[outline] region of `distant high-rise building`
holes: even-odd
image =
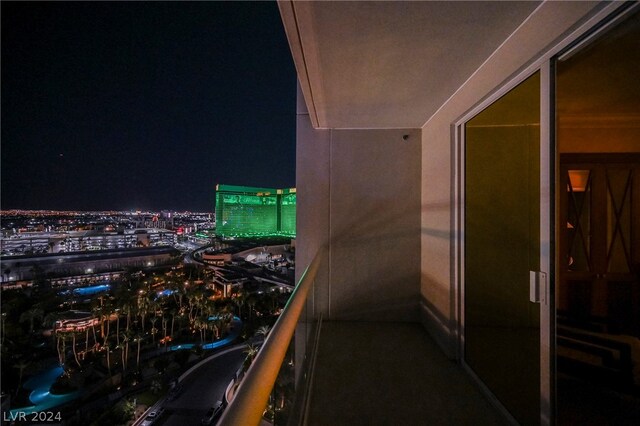
[[[280,219],[280,230],[282,234],[294,236],[296,235],[296,192],[295,187],[291,189],[278,190],[279,197]]]
[[[169,229],[173,229],[174,227],[174,213],[170,211],[164,210],[162,210],[160,216],[160,221],[163,222],[163,228]]]
[[[295,237],[296,231],[296,188],[279,189],[225,185],[216,185],[216,235],[222,237],[286,236]]]

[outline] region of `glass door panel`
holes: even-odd
[[[598,35],[562,54],[555,63],[556,135],[559,162],[557,199],[558,223],[556,306],[557,424],[637,424],[640,416],[640,245],[640,85],[637,78],[640,65],[640,7],[629,3],[615,24],[604,24]]]
[[[529,271],[539,271],[540,246],[540,76],[537,72],[465,124],[464,320],[464,361],[520,424],[540,424],[540,305],[529,301]]]

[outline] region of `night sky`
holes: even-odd
[[[215,183],[271,187],[295,187],[295,70],[276,3],[268,2],[234,2],[146,3],[134,2],[42,3],[2,1],[1,180],[1,208],[69,210],[140,210],[213,211]]]

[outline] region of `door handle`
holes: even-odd
[[[540,303],[547,304],[547,284],[546,273],[539,271],[530,271],[530,302],[535,303]]]

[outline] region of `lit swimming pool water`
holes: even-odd
[[[29,398],[33,405],[10,410],[10,416],[15,416],[22,412],[28,415],[36,412],[45,411],[74,400],[80,396],[80,390],[66,394],[51,394],[49,390],[58,377],[63,374],[64,370],[61,366],[54,366],[34,376],[25,382],[23,386],[26,389],[32,389]]]
[[[101,284],[103,285],[98,285],[94,286],[79,288],[73,290],[74,295],[75,294],[84,296],[96,294],[107,291],[112,287],[108,284]]]
[[[161,291],[157,293],[157,297],[156,298],[169,296],[170,295],[176,292],[176,290],[171,290],[168,289]]]
[[[96,285],[87,287],[76,288],[72,290],[67,290],[60,292],[60,295],[67,295],[72,294],[75,296],[85,296],[92,295],[108,291],[111,287],[110,284],[100,284]]]
[[[209,350],[221,347],[226,345],[230,343],[237,338],[241,330],[242,321],[238,317],[234,317],[232,323],[231,327],[231,331],[228,336],[223,339],[210,343],[202,345],[203,350]],[[195,348],[196,344],[192,343],[187,343],[185,344],[174,345],[170,347],[171,352],[172,351]]]

